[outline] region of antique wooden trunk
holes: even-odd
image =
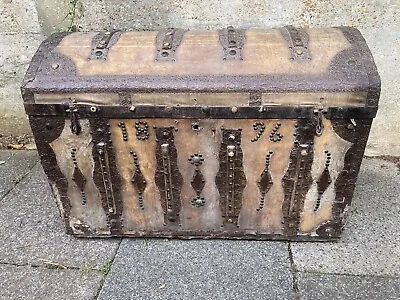
[[[22,94],[43,166],[51,185],[68,233],[80,236],[145,236],[149,237],[275,239],[302,240],[331,240],[339,237],[345,223],[372,121],[376,114],[380,92],[380,79],[370,51],[358,30],[347,27],[320,29],[302,29],[289,26],[280,29],[264,30],[238,30],[231,27],[217,31],[188,31],[173,29],[157,32],[117,32],[55,34],[43,42],[33,59],[22,85]]]

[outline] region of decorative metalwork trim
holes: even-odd
[[[291,25],[282,27],[281,32],[285,39],[289,42],[290,58],[292,60],[300,61],[303,60],[311,60],[311,55],[308,46],[309,38],[307,32],[302,28],[296,28]]]
[[[226,129],[222,127],[222,141],[219,156],[220,166],[219,171],[216,177],[216,183],[220,196],[220,209],[222,213],[223,222],[223,226],[230,224],[234,224],[238,227],[238,218],[242,205],[243,191],[247,183],[243,167],[243,153],[241,147],[241,129]]]
[[[256,92],[252,92],[250,93],[249,102],[249,106],[261,106],[262,104],[262,93]]]
[[[135,122],[136,136],[138,140],[144,140],[142,141],[148,140],[150,136],[149,131],[149,127],[147,122],[145,121],[140,120]]]
[[[304,203],[305,197],[313,181],[311,173],[311,169],[313,160],[313,148],[315,133],[314,129],[315,125],[312,119],[300,119],[295,126],[296,128],[294,145],[292,150],[291,150],[288,169],[282,180],[282,184],[284,192],[284,201],[282,206],[283,224],[283,233],[289,236],[292,236],[297,234],[299,227],[300,215],[304,207]]]
[[[65,118],[30,117],[29,120],[35,140],[36,145],[44,171],[49,179],[50,183],[56,187],[57,193],[62,207],[60,209],[67,233],[73,234],[69,219],[71,208],[71,204],[68,198],[68,181],[64,174],[61,171],[57,161],[57,158],[50,144],[60,136],[65,126]]]
[[[171,225],[180,224],[180,213],[181,205],[180,194],[183,182],[183,179],[178,167],[177,158],[177,150],[174,143],[174,126],[170,127],[155,127],[156,135],[156,153],[157,167],[155,177],[155,182],[160,192],[161,202],[164,213],[164,221],[165,225]]]
[[[200,169],[200,167],[204,161],[203,155],[198,153],[194,153],[196,154],[191,154],[188,160],[195,168],[194,173],[191,180],[191,184],[196,193],[196,197],[193,198],[191,202],[192,206],[199,207],[204,206],[205,202],[205,198],[201,195],[205,185],[205,179]]]
[[[243,60],[242,53],[242,49],[244,45],[245,41],[245,30],[240,30],[234,29],[231,25],[226,28],[218,31],[219,36],[219,40],[222,46],[224,51],[224,55],[223,60]]]
[[[321,203],[321,199],[323,194],[327,189],[331,183],[332,181],[329,170],[329,168],[331,160],[331,153],[327,150],[324,151],[326,158],[325,163],[325,167],[322,173],[317,181],[316,180],[317,186],[318,195],[317,200],[314,209],[315,213],[319,208]]]
[[[258,131],[255,137],[251,139],[251,142],[255,142],[259,140],[263,134],[265,130],[265,126],[263,122],[255,122],[253,125],[253,129],[254,131]]]
[[[79,120],[79,111],[75,101],[73,100],[65,111],[65,113],[70,115],[71,125],[70,124],[71,132],[77,135],[79,135],[82,129]]]
[[[114,118],[119,119],[140,118],[161,118],[208,119],[241,119],[245,118],[266,119],[283,119],[314,118],[314,108],[307,106],[268,106],[258,107],[252,106],[240,107],[236,113],[232,113],[232,108],[225,106],[201,107],[197,106],[175,106],[169,107],[161,105],[160,106],[148,105],[136,105],[132,111],[132,107],[114,106],[100,106],[96,113],[96,117],[101,118]],[[376,107],[330,107],[326,109],[325,119],[367,119],[375,117],[377,109]],[[25,103],[25,110],[28,115],[37,116],[61,116],[65,117],[65,110],[69,108],[62,104],[33,104]],[[93,118],[93,113],[88,105],[75,105],[79,110],[79,116],[82,118]]]
[[[265,197],[268,192],[271,188],[273,184],[272,176],[271,176],[269,167],[270,165],[270,160],[273,153],[273,151],[269,151],[267,155],[266,156],[265,168],[262,173],[259,180],[258,180],[257,184],[261,194],[260,202],[259,203],[259,207],[255,210],[259,211],[263,209],[265,202]]]
[[[143,211],[144,209],[144,203],[143,194],[146,188],[147,184],[147,183],[143,174],[140,169],[139,160],[137,154],[132,151],[130,152],[133,157],[135,169],[131,179],[132,184],[134,185],[136,189],[138,194],[138,198],[139,206]]]
[[[93,175],[94,181],[101,195],[102,205],[107,217],[107,222],[111,232],[111,234],[116,235],[122,234],[122,213],[123,209],[121,193],[122,187],[121,179],[116,165],[115,154],[109,129],[110,125],[107,123],[107,119],[102,119],[89,119],[90,123],[94,147],[93,148],[93,156],[95,164]]]
[[[114,31],[112,32],[106,31],[108,32],[101,32],[99,33],[93,38],[92,43],[92,48],[91,53],[89,58],[90,60],[97,59],[103,59],[103,60],[107,59],[108,53],[112,46],[117,42],[119,38],[122,33],[118,31]]]
[[[128,107],[130,108],[132,104],[132,97],[130,93],[128,92],[120,92],[118,93],[119,97],[119,103],[121,106]]]
[[[76,155],[77,150],[78,149],[74,148],[71,151],[71,156],[74,166],[74,172],[73,170],[72,180],[74,181],[81,192],[82,200],[82,205],[86,205],[87,202],[85,190],[86,181],[87,181],[80,169],[79,169],[77,160]]]
[[[270,141],[275,142],[273,143],[280,142],[284,136],[279,132],[279,128],[281,127],[281,123],[279,122],[275,124],[274,127],[269,136]]]
[[[175,61],[175,53],[181,42],[184,36],[185,30],[181,29],[169,29],[167,30],[163,30],[158,32],[156,39],[156,54],[155,52],[156,61]]]
[[[125,123],[123,122],[119,122],[118,127],[120,127],[122,132],[123,141],[126,141],[124,142],[128,141],[128,134]]]

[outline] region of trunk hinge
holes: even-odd
[[[323,124],[323,120],[324,116],[327,112],[327,109],[322,107],[318,107],[314,109],[314,116],[316,123],[316,125],[315,132],[317,136],[321,136],[323,132],[324,125]]]
[[[78,108],[76,105],[76,101],[74,100],[69,104],[65,111],[66,113],[66,115],[70,115],[71,124],[70,127],[73,134],[79,135],[81,131],[81,126],[79,120],[79,113]]]

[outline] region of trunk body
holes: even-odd
[[[307,240],[330,240],[338,238],[344,226],[372,121],[377,111],[380,89],[380,79],[371,55],[360,33],[353,28],[303,29],[288,27],[272,30],[236,30],[231,27],[218,31],[186,31],[175,29],[157,32],[115,32],[54,35],[42,44],[33,60],[22,85],[22,93],[43,166],[54,192],[68,233],[80,236],[143,236]]]

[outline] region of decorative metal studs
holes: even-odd
[[[139,206],[143,211],[144,209],[144,205],[143,194],[146,188],[147,184],[147,183],[140,169],[138,156],[135,152],[131,151],[131,155],[133,156],[135,169],[132,176],[131,181],[133,185],[134,185],[136,189],[138,194],[138,198]]]
[[[202,128],[200,126],[199,122],[193,122],[191,125],[192,130],[196,132],[199,132]]]
[[[74,169],[72,177],[72,179],[76,184],[79,189],[80,189],[82,198],[82,205],[86,205],[87,201],[85,191],[84,193],[86,183],[86,179],[80,169],[79,169],[77,161],[76,156],[77,149],[73,148],[71,151],[71,157],[74,165]]]
[[[136,132],[136,136],[138,140],[148,140],[150,135],[149,133],[148,124],[146,121],[136,121],[135,124]]]
[[[326,158],[325,162],[325,166],[324,170],[317,181],[316,180],[317,185],[318,195],[315,207],[314,208],[315,213],[320,208],[322,195],[327,189],[331,183],[332,181],[329,170],[329,168],[331,160],[331,153],[327,150],[324,151]]]
[[[201,194],[204,188],[205,184],[205,180],[203,175],[201,172],[200,167],[204,161],[202,154],[194,153],[196,154],[191,154],[188,160],[191,164],[195,166],[195,168],[193,176],[191,180],[191,184],[193,188],[196,192],[196,197],[194,197],[191,201],[192,206],[199,207],[204,206],[205,202],[204,198]]]
[[[269,151],[266,156],[265,167],[265,168],[262,173],[260,178],[257,182],[258,187],[261,193],[261,199],[260,197],[259,207],[255,210],[259,211],[263,209],[264,205],[265,197],[268,192],[271,188],[273,184],[272,177],[270,173],[269,167],[270,165],[270,160],[273,153],[273,151]]]
[[[117,125],[121,128],[123,140],[126,141],[128,141],[128,135],[125,123],[123,122],[121,122]]]
[[[255,122],[253,125],[253,129],[254,131],[258,131],[256,135],[252,140],[251,138],[251,142],[255,142],[259,140],[263,134],[265,130],[265,126],[263,122]]]
[[[284,136],[279,132],[279,128],[281,127],[281,123],[279,122],[275,124],[274,128],[270,134],[269,137],[270,141],[275,142],[273,143],[280,142]]]

